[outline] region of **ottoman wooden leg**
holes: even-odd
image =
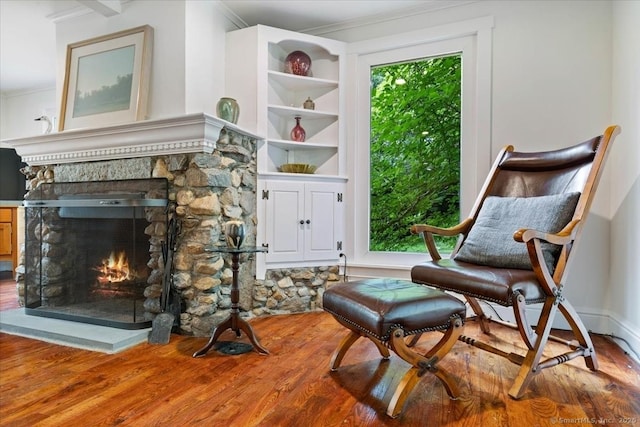
[[[411,349],[406,342],[403,331],[400,327],[392,331],[390,344],[395,353],[412,366],[399,382],[387,408],[387,414],[392,417],[397,417],[401,411],[407,398],[424,373],[428,371],[435,375],[441,382],[452,399],[457,398],[460,394],[455,380],[445,371],[437,367],[437,363],[446,355],[457,341],[463,330],[462,320],[458,318],[452,318],[450,327],[438,343],[424,355],[419,354]]]
[[[348,334],[343,338],[331,357],[330,366],[331,371],[336,371],[339,367],[346,353],[353,344],[363,335],[350,329]],[[381,355],[385,359],[390,359],[390,354],[389,349],[379,341],[375,339],[368,337],[377,347]]]

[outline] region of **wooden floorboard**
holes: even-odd
[[[2,272],[0,278],[0,310],[6,310],[19,307],[17,295],[17,290],[15,281],[10,279],[4,278],[7,272]]]
[[[205,344],[207,339],[173,335],[168,345],[142,344],[120,353],[111,355],[70,348],[0,333],[0,426],[266,426],[479,426],[640,425],[640,367],[617,346],[604,337],[594,336],[601,370],[591,373],[579,359],[542,372],[535,378],[523,398],[517,401],[510,398],[507,393],[518,367],[502,359],[459,342],[439,365],[456,376],[463,395],[459,400],[450,400],[441,384],[430,373],[424,376],[409,398],[402,414],[396,419],[387,418],[385,410],[394,388],[409,365],[394,355],[390,361],[382,361],[375,346],[364,340],[357,342],[346,356],[340,369],[332,374],[328,367],[330,357],[345,331],[331,316],[322,312],[251,319],[251,323],[261,342],[272,353],[267,356],[251,353],[229,356],[212,351],[202,358],[194,359],[190,355]],[[0,281],[0,310],[18,307],[14,281]],[[506,330],[499,344],[510,347],[517,343],[517,333]],[[465,333],[470,336],[480,336],[476,322],[468,320]],[[427,349],[440,337],[436,335],[422,337],[419,347]],[[227,331],[220,340],[232,340],[234,336]]]

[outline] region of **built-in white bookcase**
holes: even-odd
[[[259,254],[258,259],[258,276],[267,267],[289,267],[307,265],[321,265],[331,262],[337,262],[342,242],[344,215],[343,203],[346,186],[345,95],[346,45],[339,41],[259,25],[227,33],[226,45],[226,96],[237,99],[240,107],[238,125],[262,137],[257,154],[258,186],[258,244],[268,244],[271,248],[308,247],[306,256],[299,251]],[[292,199],[296,207],[310,203],[309,197],[326,201],[333,197],[337,207],[325,210],[335,216],[330,219],[309,223],[303,212],[293,212]],[[285,60],[290,53],[300,50],[311,58],[311,69],[306,77],[285,72]],[[310,260],[308,245],[313,243],[310,236],[334,236],[336,241],[330,248],[325,240],[321,244],[329,250],[318,251]],[[280,166],[288,163],[311,164],[317,168],[314,174],[281,173]],[[295,116],[301,117],[301,125],[306,131],[306,141],[300,142],[291,140],[290,133],[296,123]],[[297,239],[307,236],[306,243],[293,245],[276,239],[291,239],[293,235]],[[315,103],[315,109],[304,109],[303,104],[309,98]],[[285,197],[291,188],[297,188],[295,196]],[[286,219],[276,220],[273,215],[285,215]],[[326,186],[327,193],[317,192]],[[316,192],[308,193],[307,188],[313,188]],[[280,200],[290,200],[281,204],[274,197]],[[274,225],[280,230],[276,234]]]

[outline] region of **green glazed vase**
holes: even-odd
[[[226,97],[221,97],[216,106],[217,116],[222,119],[231,123],[236,124],[238,120],[239,114],[239,106],[236,100],[232,98]]]

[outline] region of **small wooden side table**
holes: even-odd
[[[214,345],[221,334],[228,329],[232,329],[236,334],[237,338],[241,336],[241,330],[245,333],[258,353],[266,355],[269,353],[258,341],[249,323],[240,317],[239,312],[239,289],[238,278],[240,262],[240,255],[249,253],[266,252],[267,247],[248,247],[232,248],[225,246],[214,246],[204,249],[209,252],[216,252],[226,254],[231,254],[232,265],[231,265],[233,274],[231,292],[231,311],[229,316],[222,322],[214,328],[210,339],[204,347],[193,354],[193,358],[205,355]],[[244,352],[246,351],[237,351],[228,354],[235,354]]]

